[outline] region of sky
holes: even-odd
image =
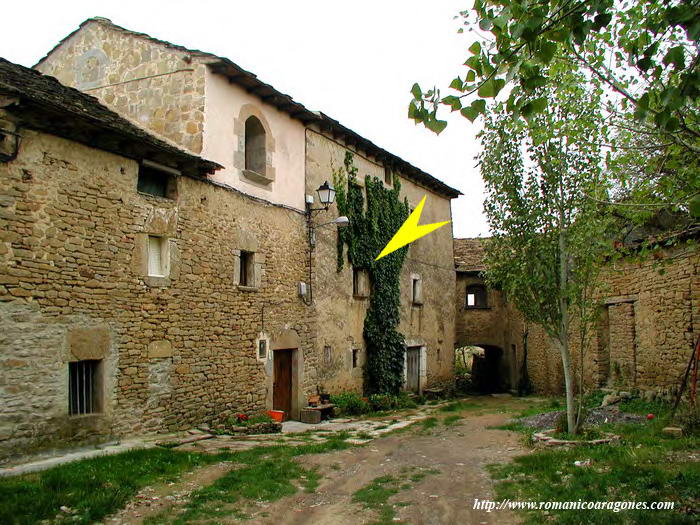
[[[121,26],[181,45],[227,57],[312,110],[321,110],[379,146],[408,161],[465,194],[452,202],[454,237],[488,236],[488,228],[482,211],[483,185],[474,158],[480,148],[475,136],[480,127],[457,115],[444,114],[450,124],[438,137],[406,117],[411,85],[417,81],[425,88],[435,85],[445,88],[456,75],[464,76],[469,36],[456,33],[460,23],[454,16],[471,5],[471,0],[442,0],[431,2],[408,0],[355,0],[351,2],[308,0],[295,1],[182,0],[156,1],[39,1],[11,2],[3,8],[3,29],[0,33],[0,57],[30,67],[88,17],[102,16]]]

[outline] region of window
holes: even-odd
[[[332,348],[330,345],[326,345],[325,347],[324,345],[324,365],[327,366],[331,365],[332,359]]]
[[[263,339],[260,339],[258,345],[258,359],[266,359],[267,357],[267,340]]]
[[[362,269],[353,268],[353,296],[360,298],[364,298],[369,296],[369,284],[367,271]]]
[[[167,240],[163,237],[148,235],[148,276],[164,277],[167,276],[168,270],[168,259]]]
[[[69,363],[69,415],[76,415],[96,413],[100,411],[99,400],[99,370],[100,360],[85,360]]]
[[[266,136],[264,128],[258,118],[251,116],[245,121],[245,169],[261,175],[266,175]]]
[[[422,279],[418,276],[412,276],[412,287],[411,291],[412,295],[412,303],[415,305],[421,305],[423,302]]]
[[[240,256],[240,262],[239,285],[244,286],[253,287],[255,282],[254,277],[254,253],[247,251],[241,251]]]
[[[386,185],[391,186],[392,184],[393,177],[392,176],[392,171],[390,167],[385,165],[384,170],[384,181]]]
[[[357,368],[359,365],[359,349],[353,347],[352,352],[352,368]]]
[[[179,171],[144,160],[139,169],[137,187],[137,191],[140,193],[163,198],[176,199],[177,195],[177,180],[176,176]]]
[[[466,291],[466,308],[488,308],[487,293],[486,286],[479,284],[467,286]]]

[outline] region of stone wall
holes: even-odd
[[[656,391],[668,394],[677,387],[687,364],[691,350],[700,332],[700,255],[696,246],[683,243],[676,247],[657,250],[648,258],[630,258],[612,263],[604,269],[597,298],[600,305],[598,320],[592,328],[583,353],[583,375],[585,388],[610,387]],[[496,344],[501,333],[506,345],[523,338],[526,327],[519,312],[509,305],[504,309],[486,312],[460,309],[464,299],[459,297],[468,280],[460,275],[458,286],[458,344]],[[539,325],[528,325],[528,373],[535,390],[542,393],[561,393],[563,389],[563,369],[558,348]],[[575,316],[572,315],[571,348],[574,364],[580,367],[581,349]],[[522,361],[521,346],[519,345],[515,374],[519,374]],[[490,290],[490,296],[497,296],[498,292]]]
[[[101,102],[144,128],[172,141],[195,153],[202,152],[202,135],[204,119],[205,65],[192,59],[191,54],[183,50],[165,46],[140,36],[116,28],[93,18],[35,67],[41,72],[56,77],[60,82],[97,97]]]
[[[296,390],[299,400],[316,391],[317,363],[313,311],[298,298],[297,283],[305,279],[308,255],[303,214],[257,201],[210,183],[179,176],[177,201],[136,193],[138,163],[46,134],[24,131],[18,159],[0,166],[0,458],[48,445],[51,439],[83,441],[94,436],[121,435],[186,428],[216,415],[271,408],[272,370],[271,353],[258,360],[257,343],[263,337],[270,346],[298,344]],[[99,415],[68,416],[68,362],[101,358],[103,402]],[[164,278],[144,276],[142,261],[147,233],[165,237],[170,249],[170,275]],[[256,281],[251,287],[236,284],[236,253],[242,250],[255,252]]]
[[[426,387],[452,383],[454,375],[454,307],[455,274],[453,266],[452,232],[449,225],[411,244],[403,267],[400,286],[401,308],[401,320],[398,329],[404,336],[408,346],[420,346],[424,348],[421,369],[421,386]],[[320,381],[330,392],[349,390],[361,391],[363,384],[363,366],[366,358],[363,335],[364,321],[369,297],[353,297],[353,269],[347,261],[342,271],[337,272],[337,235],[335,227],[317,228],[314,267],[314,299],[317,305],[319,329],[317,352],[324,359]],[[317,197],[315,190],[326,180],[332,183],[332,169],[342,167],[347,147],[316,131],[308,128],[306,136],[306,193]],[[410,207],[414,208],[424,195],[428,195],[420,223],[443,221],[450,218],[450,200],[418,185],[402,177],[402,196],[408,199]],[[363,186],[366,173],[384,180],[384,166],[379,162],[351,149],[358,172],[358,183]],[[414,305],[412,301],[412,279],[416,275],[422,279],[423,305]],[[317,223],[328,222],[339,215],[335,204],[326,212],[320,213],[315,219]],[[357,351],[357,367],[353,367],[353,350]]]

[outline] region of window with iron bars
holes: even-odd
[[[98,391],[99,369],[101,360],[86,360],[69,363],[69,415],[78,415],[95,413],[100,411]]]

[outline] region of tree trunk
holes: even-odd
[[[560,228],[559,237],[560,288],[560,321],[559,340],[564,376],[566,395],[567,425],[569,434],[576,434],[576,416],[573,381],[571,365],[571,358],[569,346],[569,318],[567,292],[567,287],[569,275],[567,250],[564,230]]]

